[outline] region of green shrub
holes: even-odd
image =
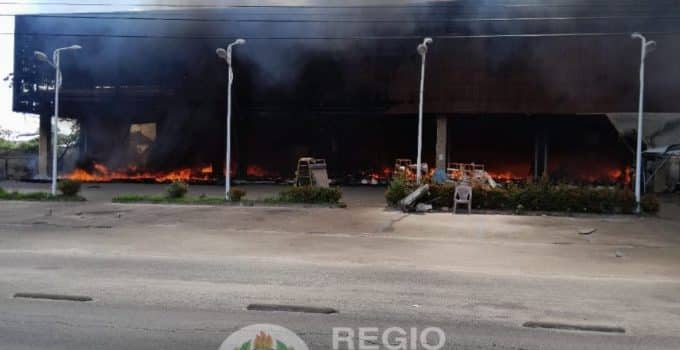
[[[62,180],[58,182],[58,188],[61,193],[65,196],[72,197],[78,195],[81,189],[81,182],[76,181],[72,180]]]
[[[320,203],[337,204],[343,195],[338,188],[325,188],[310,186],[301,186],[299,187],[292,187],[282,190],[279,194],[279,201],[294,203]]]
[[[234,188],[230,189],[229,194],[230,201],[235,202],[240,202],[242,198],[246,196],[247,192],[245,190],[237,188]]]
[[[404,176],[397,176],[392,179],[385,193],[385,198],[389,206],[394,206],[398,205],[398,203],[415,189],[415,186],[408,181]]]
[[[583,187],[561,184],[553,185],[544,180],[538,183],[509,184],[504,187],[491,188],[477,187],[473,188],[472,204],[475,209],[498,210],[508,210],[520,214],[528,211],[598,213],[614,214],[619,213],[632,213],[635,207],[635,201],[632,192],[626,189]],[[430,185],[430,192],[422,201],[432,203],[434,207],[447,207],[451,205],[456,187],[452,184]],[[386,193],[386,199],[390,205],[394,205],[409,193],[408,183],[397,180],[392,183]],[[653,203],[650,208],[654,207]]]
[[[656,213],[658,212],[660,208],[660,204],[656,195],[652,194],[645,194],[641,199],[640,204],[641,208],[644,212],[651,213]]]
[[[4,191],[0,191],[0,200],[12,200],[35,201],[85,201],[85,199],[79,196],[53,196],[49,193],[45,192],[22,192],[14,191],[10,192]]]
[[[430,203],[435,207],[451,207],[453,202],[453,198],[455,193],[455,184],[434,184],[430,185],[429,190],[429,194],[426,201]]]
[[[171,198],[183,198],[186,194],[188,191],[188,185],[186,182],[180,181],[174,181],[167,187],[166,192],[168,197]]]
[[[317,200],[322,203],[328,203],[335,204],[339,203],[339,202],[342,197],[342,193],[339,188],[320,188],[317,196]]]
[[[500,210],[514,209],[515,205],[512,204],[510,195],[510,191],[502,188],[486,189],[479,187],[474,187],[472,194],[472,206],[477,209]]]

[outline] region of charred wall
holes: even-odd
[[[162,110],[164,101],[214,100],[223,105],[225,68],[213,51],[238,36],[250,41],[235,52],[239,81],[248,85],[238,90],[238,100],[245,109],[277,109],[283,106],[325,109],[381,109],[394,114],[412,113],[416,105],[419,57],[414,48],[424,35],[436,38],[428,58],[427,107],[430,113],[577,113],[634,112],[636,107],[639,42],[631,39],[629,34],[639,30],[660,43],[649,59],[647,106],[650,112],[678,112],[680,103],[674,96],[674,88],[680,77],[680,18],[670,15],[680,11],[680,3],[664,0],[624,1],[603,0],[591,1],[558,0],[517,4],[513,1],[468,1],[421,3],[417,6],[388,8],[243,8],[102,14],[19,16],[16,20],[16,61],[15,111],[39,113],[50,108],[50,92],[39,87],[54,82],[48,66],[36,62],[31,53],[37,49],[50,52],[55,48],[77,42],[85,46],[81,52],[64,54],[64,114],[78,119],[88,109],[97,110],[112,104],[134,105],[134,109]]]
[[[414,48],[426,35],[436,39],[428,56],[425,104],[428,124],[425,131],[434,137],[433,117],[440,115],[473,115],[481,118],[464,130],[483,139],[486,129],[505,124],[518,138],[506,141],[502,132],[487,139],[495,143],[487,152],[467,147],[469,154],[458,154],[458,158],[494,163],[494,148],[530,155],[534,126],[547,118],[556,125],[573,125],[584,129],[571,131],[579,136],[591,126],[571,120],[578,115],[636,111],[637,106],[639,42],[630,38],[630,32],[641,31],[660,44],[648,60],[647,111],[678,112],[680,104],[674,93],[680,77],[680,18],[671,14],[680,11],[680,3],[664,0],[626,1],[601,0],[591,1],[561,0],[530,2],[468,0],[383,8],[266,7],[144,12],[17,16],[16,23],[14,111],[50,115],[52,107],[53,72],[47,65],[38,63],[31,54],[35,49],[50,52],[57,47],[79,43],[84,50],[65,53],[62,59],[64,74],[61,115],[89,123],[91,146],[89,156],[119,166],[128,160],[110,136],[123,134],[132,123],[155,122],[159,133],[145,164],[150,168],[211,165],[215,168],[223,167],[226,103],[226,66],[213,52],[239,36],[249,41],[235,49],[234,138],[238,161],[286,176],[296,156],[319,155],[327,157],[336,176],[357,171],[378,171],[397,157],[413,157],[414,125],[417,108],[420,58]],[[576,153],[590,151],[567,146]],[[247,165],[239,167],[242,174],[248,172]]]

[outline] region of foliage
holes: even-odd
[[[598,213],[633,213],[635,206],[635,202],[633,194],[630,190],[617,188],[606,188],[587,186],[576,186],[561,184],[551,184],[547,181],[517,185],[511,184],[501,187],[493,188],[475,187],[473,191],[472,204],[475,209],[496,210],[509,210],[520,214],[529,211],[558,212]],[[455,188],[454,184],[431,184],[429,194],[422,200],[436,207],[448,207],[452,205]],[[387,204],[393,205],[406,195],[402,191],[413,185],[399,181],[393,181],[386,193]],[[650,207],[644,211],[654,210],[653,202],[650,198]]]
[[[76,181],[72,180],[61,180],[58,184],[58,188],[61,193],[65,196],[77,196],[81,189],[81,182]]]
[[[85,199],[79,196],[54,196],[49,193],[45,192],[30,192],[24,193],[16,191],[8,192],[0,187],[0,200],[13,200],[36,201],[85,201]]]
[[[408,181],[406,177],[402,175],[398,176],[395,176],[388,186],[388,187],[385,193],[385,198],[389,206],[394,206],[398,205],[398,203],[415,189],[415,185],[409,181]]]
[[[278,196],[260,201],[245,200],[246,191],[235,188],[230,191],[231,196],[231,200],[227,201],[222,197],[210,197],[203,194],[199,196],[187,196],[173,197],[169,195],[150,195],[126,194],[114,197],[112,202],[119,203],[136,203],[191,204],[216,205],[233,203],[238,202],[242,205],[252,206],[259,202],[272,204],[287,203],[341,204],[339,201],[342,195],[338,188],[322,188],[308,186],[304,187],[295,187],[287,188],[281,191]]]
[[[167,197],[172,198],[183,198],[186,194],[188,191],[188,185],[186,182],[182,181],[174,181],[166,188]]]
[[[656,195],[652,194],[647,194],[642,197],[640,202],[641,208],[644,212],[651,213],[656,213],[658,212],[660,208],[660,204]]]
[[[246,196],[247,192],[245,190],[237,188],[231,188],[229,192],[229,197],[232,202],[239,202],[243,199],[242,198]]]
[[[27,141],[10,141],[0,137],[0,153],[9,152],[33,153],[37,153],[39,147],[38,138]]]
[[[311,186],[301,186],[297,187],[290,187],[280,191],[278,198],[275,201],[291,203],[307,203],[330,204],[338,204],[342,196],[342,194],[339,188],[326,188]]]
[[[431,204],[435,207],[451,207],[453,202],[453,198],[455,193],[455,185],[450,183],[445,183],[441,184],[430,184],[429,194],[427,198],[427,202]]]
[[[195,204],[212,205],[225,204],[225,198],[209,197],[203,195],[196,197],[189,197],[187,196],[174,198],[162,195],[150,195],[128,194],[124,194],[116,197],[111,200],[115,203],[152,203],[157,204],[161,203],[168,204]]]

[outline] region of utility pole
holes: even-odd
[[[59,110],[59,94],[62,83],[62,74],[60,68],[60,55],[61,51],[70,50],[79,50],[83,48],[79,45],[72,45],[72,46],[56,49],[53,53],[52,61],[50,61],[45,53],[39,51],[35,51],[34,54],[38,60],[46,62],[55,69],[55,86],[54,109],[54,113],[52,121],[52,168],[51,191],[52,196],[56,196],[58,171],[57,172],[58,144],[58,132]]]
[[[419,186],[421,183],[422,157],[422,138],[423,116],[424,90],[425,73],[426,63],[426,57],[428,50],[428,45],[433,42],[432,38],[426,37],[421,44],[418,45],[417,50],[422,57],[420,86],[419,103],[418,135],[417,165],[416,174],[416,181]]]
[[[219,48],[215,51],[219,57],[225,60],[228,66],[227,109],[226,132],[226,152],[225,187],[225,200],[230,200],[230,195],[231,151],[231,122],[232,88],[233,79],[232,60],[232,46],[245,44],[245,39],[238,39],[228,45],[226,49]]]
[[[645,62],[647,54],[654,50],[656,43],[655,41],[647,41],[646,37],[639,33],[632,33],[632,39],[641,39],[641,61],[639,75],[640,75],[639,92],[639,102],[638,119],[637,134],[636,157],[635,191],[636,207],[636,211],[639,215],[641,211],[640,204],[641,200],[642,154],[643,122],[644,100]]]

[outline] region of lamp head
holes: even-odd
[[[653,52],[656,49],[657,45],[656,41],[648,41],[646,45],[647,45],[647,47],[646,51],[649,53]]]
[[[73,50],[78,50],[82,49],[82,46],[78,45],[73,45],[69,47],[68,48],[68,49]]]
[[[241,45],[246,43],[246,40],[241,38],[240,38],[236,40],[235,40],[233,44],[234,45]]]
[[[226,50],[222,48],[218,48],[216,51],[216,53],[218,56],[218,57],[226,60],[228,55]]]
[[[427,53],[428,49],[427,45],[431,44],[433,41],[433,39],[429,37],[426,37],[421,44],[418,45],[417,50],[420,55],[423,56]]]
[[[40,51],[34,51],[34,55],[38,60],[46,62],[49,62],[49,60],[46,54]]]

